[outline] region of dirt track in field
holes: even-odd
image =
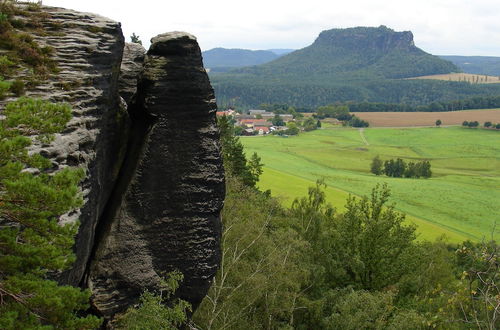
[[[452,125],[461,125],[465,121],[478,121],[481,126],[487,121],[494,123],[500,123],[500,109],[495,109],[493,110],[470,110],[447,112],[359,112],[353,113],[358,117],[369,122],[370,127],[400,127],[423,126],[435,126],[436,120],[440,119],[443,126]]]

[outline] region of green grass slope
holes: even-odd
[[[410,220],[417,224],[423,239],[431,239],[445,233],[453,242],[466,239],[479,240],[492,237],[500,238],[500,230],[495,229],[495,221],[500,221],[500,135],[497,131],[463,129],[459,127],[444,128],[378,129],[365,129],[363,133],[368,145],[363,140],[358,129],[324,129],[287,138],[275,137],[242,138],[247,153],[258,152],[265,166],[259,188],[272,190],[274,195],[283,196],[288,204],[293,198],[305,195],[308,187],[318,178],[324,178],[329,187],[327,193],[330,202],[338,208],[342,208],[347,194],[368,195],[374,185],[386,182],[390,186],[397,208],[410,216]],[[378,177],[368,172],[371,159],[378,154],[383,159],[400,157],[407,160],[430,159],[434,174],[431,179],[415,179]]]

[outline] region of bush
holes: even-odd
[[[473,128],[475,128],[479,126],[479,122],[477,121],[471,121],[468,123],[468,127]]]
[[[349,120],[348,125],[354,127],[369,127],[369,123],[368,122],[361,119],[360,118],[353,115],[351,119]]]
[[[187,320],[187,313],[191,311],[191,307],[189,303],[180,299],[172,299],[173,296],[183,278],[183,274],[177,271],[168,274],[166,280],[162,280],[159,292],[151,292],[146,290],[141,296],[139,306],[130,308],[122,315],[117,317],[115,328],[120,329],[132,329],[160,329],[171,330],[179,329]],[[167,301],[171,305],[165,305]]]
[[[11,84],[10,82],[4,81],[3,81],[0,76],[0,99],[6,98],[5,97],[10,88]]]
[[[19,80],[14,80],[11,84],[9,89],[14,95],[19,97],[20,96],[25,93],[25,85],[23,81]]]

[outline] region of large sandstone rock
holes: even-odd
[[[72,107],[73,117],[65,131],[57,135],[55,141],[50,145],[34,145],[33,152],[39,152],[53,160],[54,170],[69,166],[79,166],[86,170],[86,178],[81,184],[84,200],[84,204],[82,208],[63,217],[61,221],[66,222],[80,221],[81,225],[76,240],[75,251],[77,258],[73,268],[63,276],[62,282],[74,285],[79,285],[83,277],[94,246],[95,229],[116,181],[127,144],[127,135],[130,125],[126,109],[118,93],[118,79],[124,44],[124,40],[120,24],[95,14],[83,13],[61,8],[41,7],[47,19],[41,21],[47,33],[37,34],[33,31],[33,36],[40,45],[51,46],[54,50],[53,59],[57,62],[58,72],[26,92],[28,96],[45,98],[57,102],[68,102]],[[0,112],[4,105],[7,100],[0,104]]]
[[[218,266],[220,257],[219,240],[221,230],[219,216],[224,196],[224,180],[215,119],[216,106],[213,92],[202,64],[201,53],[195,38],[187,33],[175,32],[160,35],[152,39],[152,45],[145,58],[143,74],[139,82],[135,103],[131,105],[133,125],[129,150],[114,197],[107,210],[99,230],[101,236],[90,269],[88,284],[93,293],[92,301],[95,309],[108,318],[136,302],[144,288],[158,289],[160,279],[168,272],[176,269],[181,271],[185,277],[178,294],[196,306],[205,295]]]
[[[213,92],[201,61],[201,54],[195,38],[185,33],[171,33],[156,37],[147,55],[140,45],[126,44],[123,63],[124,40],[119,23],[97,15],[52,7],[41,7],[47,18],[43,22],[45,33],[31,32],[38,44],[52,46],[59,71],[41,84],[28,90],[27,95],[68,103],[72,106],[73,117],[66,130],[49,145],[34,145],[31,152],[40,152],[52,160],[54,171],[69,166],[80,166],[88,173],[81,185],[84,203],[81,208],[61,218],[61,222],[81,222],[75,245],[77,259],[72,269],[60,276],[61,283],[92,288],[94,311],[112,320],[114,312],[123,311],[136,301],[145,288],[157,289],[161,276],[177,268],[186,276],[178,294],[196,306],[204,296],[217,269],[220,257],[220,212],[224,196],[224,179],[215,118],[216,105]],[[7,100],[1,100],[0,115]],[[18,79],[28,70],[20,70]]]

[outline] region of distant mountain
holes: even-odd
[[[500,76],[500,57],[476,56],[438,56],[443,59],[450,61],[460,68],[463,72],[475,74],[480,74],[496,76]]]
[[[209,50],[202,53],[204,66],[214,72],[225,72],[233,68],[256,65],[271,61],[279,57],[275,52],[268,50],[255,50],[237,49],[216,48]]]
[[[321,32],[319,36],[312,45],[284,56],[272,62],[255,67],[241,69],[234,72],[247,73],[269,76],[283,75],[301,77],[317,80],[325,79],[332,80],[349,80],[363,78],[367,79],[384,78],[403,78],[460,71],[460,69],[450,62],[425,52],[414,45],[412,33],[408,31],[402,32],[397,32],[384,26],[378,28],[360,27],[345,29],[334,29]]]
[[[234,69],[226,73],[211,74],[211,80],[219,103],[247,107],[254,107],[264,103],[277,103],[310,108],[337,102],[370,102],[403,103],[415,106],[441,101],[449,101],[479,95],[489,95],[493,93],[500,94],[500,84],[492,84],[488,87],[477,84],[473,86],[465,82],[417,80],[408,80],[404,78],[426,75],[441,74],[462,71],[455,64],[426,52],[415,46],[412,32],[397,32],[384,26],[376,27],[360,27],[344,29],[334,29],[321,32],[312,45],[295,51],[264,64]]]

